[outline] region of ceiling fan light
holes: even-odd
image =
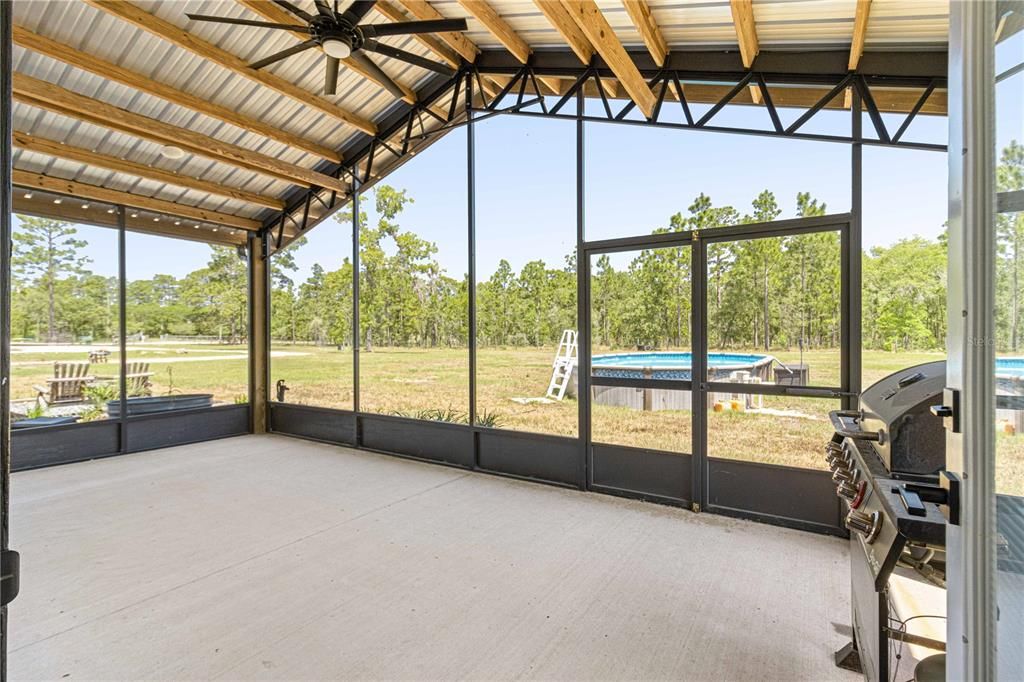
[[[323,51],[330,57],[341,59],[345,59],[351,56],[352,51],[350,46],[345,42],[338,39],[330,38],[323,41],[322,46]]]
[[[174,159],[179,159],[185,156],[184,150],[179,147],[172,145],[166,145],[161,147],[160,152],[165,158]]]

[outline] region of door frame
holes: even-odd
[[[850,213],[718,227],[703,230],[666,233],[582,242],[578,262],[581,278],[580,296],[578,398],[580,404],[581,438],[585,451],[586,489],[692,507],[694,511],[704,510],[803,528],[831,531],[831,525],[796,517],[760,512],[756,510],[711,504],[710,473],[707,434],[708,393],[723,390],[755,394],[837,398],[845,409],[856,404],[860,383],[861,349],[858,336],[852,334],[854,319],[859,323],[860,309],[861,259],[853,249],[854,219]],[[840,386],[826,387],[745,386],[740,392],[731,384],[698,380],[692,377],[706,377],[707,361],[706,295],[707,291],[707,244],[836,231],[840,237]],[[690,247],[691,277],[691,380],[602,379],[595,384],[591,370],[592,257],[596,255],[683,246]],[[606,447],[593,441],[591,391],[594,385],[609,385],[687,390],[691,392],[692,445],[689,490],[671,497],[594,482],[594,446]],[[781,466],[746,463],[753,467],[770,467],[786,476],[787,470],[812,471]],[[834,530],[841,533],[837,503]]]

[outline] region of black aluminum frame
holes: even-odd
[[[587,241],[585,230],[586,123],[599,122],[800,138],[851,145],[851,208],[848,214],[701,230],[694,243],[777,236],[786,233],[840,229],[842,296],[841,386],[781,387],[705,382],[695,390],[690,382],[677,382],[679,388],[692,390],[694,398],[694,452],[708,453],[706,392],[714,390],[836,398],[846,410],[855,406],[860,389],[860,232],[863,145],[872,144],[945,152],[944,145],[906,142],[901,137],[934,89],[945,86],[933,59],[891,77],[808,73],[786,74],[770,70],[741,73],[703,64],[702,71],[683,70],[677,57],[663,70],[644,70],[658,91],[658,114],[666,103],[666,91],[678,81],[730,82],[734,85],[706,116],[683,125],[625,118],[633,111],[630,103],[616,113],[603,98],[604,118],[585,114],[585,87],[609,75],[600,65],[577,69],[549,53],[523,67],[488,54],[433,91],[433,102],[449,90],[454,91],[448,117],[435,136],[458,126],[467,126],[469,273],[475,282],[475,125],[487,117],[504,115],[573,120],[577,139],[577,265],[579,343],[589,349],[589,253],[671,245],[693,239],[686,233]],[[613,486],[593,479],[593,450],[614,447],[591,442],[590,385],[615,385],[616,379],[591,379],[589,351],[581,353],[579,371],[581,380],[578,436],[564,437],[467,425],[433,423],[362,412],[359,405],[358,275],[353,278],[354,401],[352,412],[273,402],[270,411],[270,430],[455,466],[754,519],[843,536],[838,500],[817,494],[826,489],[825,472],[703,457],[690,470],[690,496],[676,497],[643,485]],[[756,83],[765,96],[768,82],[829,85],[831,89],[792,126],[778,130],[719,128],[707,124],[742,89]],[[880,84],[920,88],[924,91],[895,134],[889,134],[869,87]],[[850,135],[804,135],[799,128],[847,87],[851,87]],[[758,483],[743,491],[753,504],[734,504],[717,496],[710,480],[717,470],[757,469]],[[353,183],[353,221],[358,213],[357,196],[380,179],[374,177],[375,148],[387,142],[374,139],[347,161]],[[470,413],[476,416],[476,378],[475,287],[470,287],[469,390]],[[538,76],[569,74],[578,79],[552,106],[538,85]],[[411,157],[413,117],[423,115],[413,108],[381,135],[403,134],[398,163]],[[481,77],[487,73],[512,75],[512,80],[493,98],[483,91]],[[813,510],[802,516],[777,501],[798,498],[810,490]],[[706,340],[701,334],[693,370],[696,376],[706,376]],[[449,449],[446,453],[429,452],[421,443],[440,434]],[[405,438],[364,438],[368,427],[372,434],[382,423]],[[705,316],[705,291],[700,290],[692,301],[694,315]],[[358,224],[353,225],[352,260],[358,272]],[[878,139],[864,137],[861,114],[866,113]],[[758,62],[793,67],[793,59],[777,58]],[[775,123],[778,119],[768,92],[765,105]],[[463,96],[467,108],[461,118],[456,107]],[[671,382],[655,381],[650,385],[669,389]],[[702,246],[694,251],[700,259],[706,256]],[[643,451],[654,460],[663,453]],[[785,482],[798,479],[798,490]]]
[[[223,406],[190,410],[178,410],[161,414],[129,416],[127,409],[127,251],[126,206],[113,204],[116,211],[118,254],[118,289],[119,369],[118,382],[120,409],[118,417],[99,421],[16,430],[10,437],[10,447],[5,449],[5,456],[9,453],[9,472],[120,455],[250,433],[253,429],[251,404]],[[248,393],[253,394],[253,361],[248,362]],[[9,315],[9,295],[4,298],[4,316]],[[5,394],[3,415],[5,420],[9,419]],[[8,353],[9,344],[5,336],[4,353]],[[3,280],[5,288],[9,279],[5,276]],[[250,349],[253,330],[250,325]],[[8,383],[4,382],[4,390],[8,391]],[[251,264],[248,277],[252,277]]]
[[[848,365],[855,360],[859,364],[860,348],[847,334],[851,311],[849,290],[860,287],[859,270],[854,279],[841,277],[841,387],[819,386],[796,387],[707,381],[706,275],[707,244],[826,232],[839,232],[841,264],[849,262],[850,235],[853,222],[851,213],[771,222],[720,227],[703,230],[609,239],[583,243],[577,265],[585,282],[580,294],[585,316],[579,323],[580,353],[579,391],[580,417],[587,420],[586,451],[587,487],[599,491],[688,506],[697,511],[704,510],[837,534],[843,533],[837,500],[827,472],[709,457],[707,437],[707,394],[715,392],[844,399],[857,397],[850,389],[853,380]],[[625,379],[593,376],[590,370],[591,259],[595,255],[687,246],[690,250],[691,278],[692,380]],[[691,395],[692,449],[690,453],[664,452],[593,442],[589,425],[592,414],[591,391],[593,386],[605,386],[689,391]],[[631,471],[622,471],[626,480],[636,479],[639,468],[651,465],[654,469],[646,479],[655,487],[673,472],[661,461],[670,456],[688,464],[689,496],[674,495],[596,480],[595,455],[612,460],[628,453]],[[747,491],[755,500],[754,506],[732,503],[711,485],[714,472],[727,469],[731,480],[752,472],[760,480]],[[794,496],[786,478],[805,478],[801,494]]]
[[[278,403],[270,405],[272,431],[509,476],[737,516],[829,534],[844,534],[838,505],[825,472],[707,457],[706,392],[715,390],[837,399],[845,408],[855,405],[860,385],[860,279],[860,223],[863,144],[879,144],[937,151],[945,147],[900,142],[899,135],[877,140],[864,139],[861,128],[862,94],[869,91],[866,78],[837,77],[835,94],[848,84],[853,88],[850,137],[812,138],[851,145],[851,213],[719,228],[692,233],[676,233],[587,241],[585,233],[585,126],[596,118],[585,114],[584,83],[601,78],[600,70],[587,69],[557,110],[547,109],[530,67],[520,67],[519,90],[513,103],[500,101],[517,86],[514,80],[498,96],[489,99],[480,87],[481,71],[467,66],[454,78],[455,98],[465,96],[466,116],[447,126],[467,126],[469,273],[475,282],[475,125],[491,115],[543,116],[576,122],[577,284],[578,343],[589,351],[580,353],[578,431],[576,438],[489,428],[475,425],[442,424],[363,412],[359,402],[359,276],[353,277],[354,403],[352,411]],[[664,468],[663,453],[591,443],[590,385],[614,385],[622,380],[590,378],[589,346],[589,254],[693,242],[696,271],[704,272],[706,242],[838,230],[840,234],[842,293],[841,386],[833,387],[738,386],[720,382],[705,382],[695,390],[691,382],[651,381],[652,386],[693,390],[694,454],[667,456],[695,458],[686,474]],[[616,486],[593,478],[595,446],[601,456],[614,457],[629,450],[652,462],[653,469],[635,485]],[[358,273],[359,195],[374,184],[372,142],[362,168],[354,161],[353,262]],[[751,484],[744,489],[751,503],[736,502],[711,487],[711,477],[727,468],[731,477],[750,475]],[[468,378],[471,413],[476,416],[476,333],[469,334],[470,374]],[[670,495],[658,480],[668,475],[689,483],[689,495]],[[692,303],[695,319],[704,319],[704,277],[694,277],[697,288]],[[695,376],[707,376],[703,352],[697,352],[694,365]],[[802,509],[779,505],[779,501],[805,498],[811,502]],[[470,287],[470,326],[475,328],[475,287]],[[635,124],[610,111],[610,117],[600,122]],[[775,79],[776,75],[753,75],[742,84]],[[440,438],[444,452],[434,451],[423,442]],[[779,131],[729,131],[799,137]],[[381,424],[390,428],[392,436],[379,438]],[[915,80],[927,90],[936,78]],[[671,128],[711,129],[707,127],[666,125]],[[542,112],[524,111],[528,106],[541,106]],[[905,123],[919,113],[920,105],[908,115]],[[454,105],[450,108],[451,120],[458,119]],[[825,97],[812,115],[828,103]],[[722,107],[737,93],[730,91]],[[646,125],[662,125],[651,119]]]
[[[363,190],[380,180],[378,151],[387,150],[396,160],[384,170],[389,171],[452,128],[501,114],[638,125],[862,145],[887,146],[945,152],[946,145],[904,141],[903,136],[935,90],[946,88],[946,55],[942,53],[871,52],[864,55],[858,72],[846,70],[847,53],[835,51],[760,53],[752,70],[744,68],[735,54],[712,52],[672,53],[663,67],[655,66],[646,52],[633,51],[628,54],[657,94],[653,117],[627,118],[636,106],[630,101],[614,106],[601,87],[601,79],[615,78],[613,72],[598,58],[586,66],[569,50],[538,51],[525,66],[502,51],[484,50],[473,64],[463,64],[450,79],[436,78],[425,86],[416,105],[400,106],[379,127],[380,132],[367,141],[359,141],[342,150],[344,162],[317,168],[335,178],[352,177]],[[313,187],[294,191],[287,199],[285,209],[264,221],[263,234],[280,250],[346,205],[353,196]],[[715,116],[749,86],[758,86],[773,129],[708,125]],[[829,87],[828,92],[791,125],[783,126],[769,89],[776,86]],[[822,135],[799,132],[806,124],[848,88],[851,92],[851,127],[848,135]],[[889,131],[871,91],[872,87],[911,88],[923,91],[896,131]],[[683,92],[685,83],[729,85],[730,89],[702,117],[695,119]],[[538,76],[569,77],[574,81],[563,95],[546,95],[538,82]],[[585,115],[582,96],[588,85],[595,85],[604,111],[604,116]],[[686,118],[685,124],[660,120],[665,106],[677,104],[666,99],[671,90]],[[512,77],[510,82],[491,98],[483,87],[483,78],[490,74]],[[859,113],[867,112],[878,139],[864,136]],[[451,94],[450,106],[442,114],[437,111],[436,103]],[[314,218],[309,208],[314,200],[326,210]],[[424,121],[432,118],[442,126],[426,133]],[[569,102],[577,100],[576,112],[566,109]],[[284,233],[288,224],[296,228],[290,237]],[[457,108],[464,95],[465,109]]]

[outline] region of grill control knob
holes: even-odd
[[[857,489],[853,484],[844,481],[839,484],[837,488],[837,495],[840,497],[849,501],[854,499],[857,494]]]
[[[854,510],[851,510],[846,517],[846,527],[861,534],[869,544],[875,540],[881,527],[881,518],[878,510],[870,514]]]
[[[842,482],[847,482],[851,483],[855,481],[857,476],[856,471],[850,469],[845,467],[840,467],[835,470],[832,477],[833,482],[838,484]]]
[[[830,441],[826,446],[825,450],[827,455],[831,455],[833,454],[837,455],[842,454],[843,450],[841,445],[837,443]]]

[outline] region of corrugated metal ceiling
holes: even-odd
[[[79,50],[332,149],[340,149],[366,134],[315,108],[292,99],[83,2],[24,0],[15,3],[15,24]],[[317,156],[62,63],[16,45],[14,71],[137,113],[307,169],[323,161]],[[191,153],[175,161],[160,155],[160,144],[17,102],[14,112],[16,130],[253,193],[282,198],[295,184]],[[766,49],[849,46],[857,0],[755,0],[753,5],[760,45]],[[222,196],[153,181],[16,148],[14,162],[19,169],[250,218],[267,218],[273,210]],[[240,4],[221,0],[138,0],[136,6],[248,62],[295,44],[296,38],[288,32],[189,21],[185,12],[262,19]],[[915,48],[944,46],[948,27],[947,0],[873,0],[867,35],[867,48]],[[649,0],[653,15],[671,49],[723,46],[735,50],[736,36],[728,0]],[[343,68],[336,96],[322,96],[324,56],[318,50],[310,50],[268,67],[268,71],[361,117],[380,122],[397,103],[381,86]],[[492,6],[532,48],[565,47],[565,42],[531,0],[490,0]],[[502,48],[497,39],[456,0],[433,0],[431,4],[445,17],[467,17],[469,29],[465,36],[483,48]],[[625,46],[644,45],[620,0],[598,0],[598,4]],[[374,57],[389,75],[414,90],[423,85],[432,73],[392,59]],[[430,59],[438,59],[415,38],[388,38],[389,43]],[[389,21],[373,11],[364,20],[376,23]],[[299,0],[298,5],[311,9],[311,0]]]

